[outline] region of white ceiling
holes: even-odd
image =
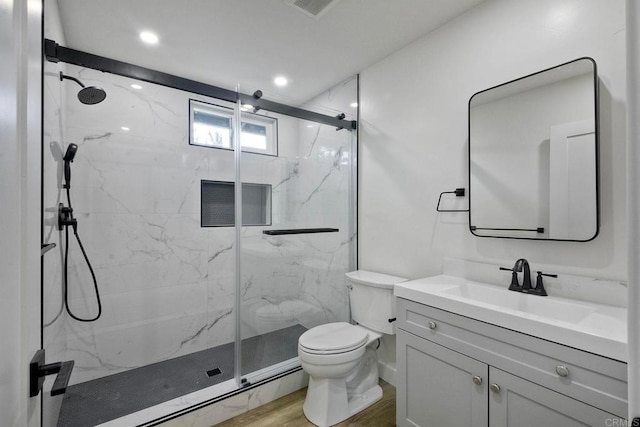
[[[480,3],[483,0],[339,0],[318,19],[309,16],[280,0],[58,0],[67,47],[96,54],[231,89],[239,83],[241,92],[250,93],[261,88],[266,98],[297,105],[306,101],[368,67]],[[138,34],[143,30],[154,31],[161,40],[155,47],[140,42]],[[286,88],[276,88],[272,80],[278,74],[290,79]]]

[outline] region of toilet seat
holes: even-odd
[[[368,341],[368,333],[363,329],[345,322],[336,322],[318,326],[311,329],[302,334],[299,339],[299,349],[310,354],[335,354],[349,352],[364,346]]]

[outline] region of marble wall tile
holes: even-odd
[[[207,300],[208,319],[206,332],[207,340],[207,348],[231,342],[235,339],[235,289],[236,285],[235,272],[235,229],[231,227],[223,227],[221,228],[211,228],[207,229],[208,248],[207,253]]]
[[[358,75],[354,75],[346,79],[340,83],[318,95],[304,105],[305,109],[329,115],[337,115],[343,112],[346,116],[346,120],[357,120],[357,109],[358,93],[357,89],[358,81]]]
[[[67,359],[74,359],[76,363],[71,379],[72,384],[78,383],[148,365],[151,358],[156,362],[195,352],[206,348],[206,336],[204,332],[208,321],[207,312],[194,312],[186,315],[173,315],[112,327],[87,331],[81,331],[76,322],[69,325],[69,333],[65,343]]]
[[[206,299],[207,285],[204,281],[199,283],[181,284],[153,289],[136,290],[102,295],[103,316],[92,324],[79,324],[73,328],[76,333],[84,334],[129,324],[134,324],[156,319],[187,316],[196,313],[203,313],[207,311],[207,303]],[[94,296],[90,294],[80,297],[75,296],[69,300],[69,306],[80,316],[87,317],[96,312]],[[135,289],[135,283],[131,287]]]

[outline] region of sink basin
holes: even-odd
[[[396,285],[394,289],[395,296],[527,334],[622,361],[627,361],[627,309],[592,302],[556,297],[552,295],[545,297],[510,291],[507,284],[495,285],[474,281],[455,276],[440,275],[432,277],[404,282]]]
[[[496,308],[514,310],[536,316],[553,319],[564,322],[577,323],[585,319],[597,309],[593,307],[584,305],[580,303],[530,295],[512,291],[494,286],[473,282],[467,282],[443,291],[444,294],[450,295],[496,306]]]

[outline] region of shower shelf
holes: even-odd
[[[339,232],[339,229],[335,228],[302,228],[300,229],[292,229],[270,230],[263,230],[263,234],[270,235],[282,235],[301,234],[324,233],[335,232]]]

